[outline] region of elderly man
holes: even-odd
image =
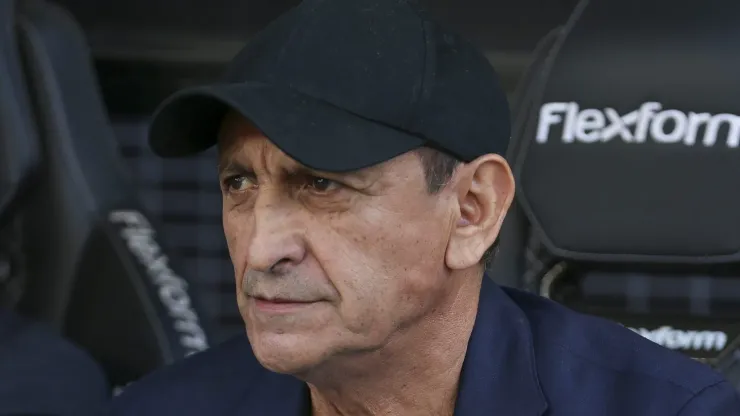
[[[136,384],[113,403],[116,415],[240,415],[261,416],[322,415],[659,416],[727,416],[740,414],[740,402],[732,387],[709,368],[654,344],[617,325],[571,312],[543,298],[498,287],[484,275],[484,264],[490,256],[514,192],[513,176],[503,156],[509,137],[509,116],[505,96],[485,58],[465,41],[436,24],[414,5],[404,0],[307,0],[259,33],[232,62],[223,83],[179,92],[159,109],[151,127],[151,145],[162,156],[185,156],[217,144],[219,151],[219,178],[223,195],[223,224],[235,272],[237,300],[246,328],[246,335],[169,367]]]

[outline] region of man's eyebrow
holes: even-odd
[[[220,159],[217,167],[219,175],[224,172],[251,172],[252,170],[250,167],[243,163],[238,161],[231,158]]]
[[[353,179],[363,181],[372,175],[372,169],[363,169],[354,171],[340,172],[331,172],[318,170],[299,164],[294,165],[283,169],[284,173],[290,176],[316,176],[330,178],[338,178]],[[233,158],[226,157],[218,161],[218,173],[221,174],[225,172],[233,172],[252,173],[253,170],[251,166]]]
[[[330,178],[343,178],[350,179],[352,178],[360,180],[367,178],[369,172],[365,170],[350,171],[344,172],[331,172],[314,169],[301,165],[297,165],[289,168],[285,172],[291,175],[299,175],[316,176]]]

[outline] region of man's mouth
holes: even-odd
[[[281,298],[277,297],[275,298],[261,297],[257,296],[252,298],[256,309],[262,312],[279,313],[291,312],[298,309],[317,303],[317,301],[295,300],[297,299]]]
[[[292,298],[282,297],[259,296],[252,296],[254,299],[267,302],[276,303],[311,303],[314,301],[301,300]]]

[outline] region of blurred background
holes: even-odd
[[[476,43],[494,65],[510,98],[515,130],[509,157],[517,176],[520,198],[504,228],[501,248],[490,274],[497,282],[541,294],[579,310],[618,321],[654,341],[718,368],[740,387],[740,285],[740,229],[736,188],[738,119],[737,84],[738,9],[734,2],[717,0],[702,8],[659,0],[516,0],[425,0],[426,5],[441,20]],[[113,388],[123,386],[159,367],[244,332],[234,299],[233,274],[221,227],[221,199],[212,150],[194,158],[162,161],[146,147],[148,120],[163,98],[183,87],[211,82],[249,38],[298,1],[288,0],[87,0],[23,1],[0,0],[3,27],[0,98],[0,277],[5,310],[44,323],[88,352],[103,368]],[[622,123],[624,127],[570,144],[558,123],[550,120],[553,134],[535,144],[541,107],[548,102],[572,103],[601,112],[601,128]],[[707,114],[693,133],[685,133],[691,114]],[[639,139],[638,118],[653,127]],[[639,110],[651,102],[659,104],[652,113]]]

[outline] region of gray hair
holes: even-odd
[[[433,194],[438,192],[446,186],[457,168],[462,162],[453,156],[438,150],[428,147],[422,147],[414,151],[421,159],[428,192]],[[498,238],[485,252],[481,259],[481,263],[485,269],[489,268],[495,257],[498,246]]]

